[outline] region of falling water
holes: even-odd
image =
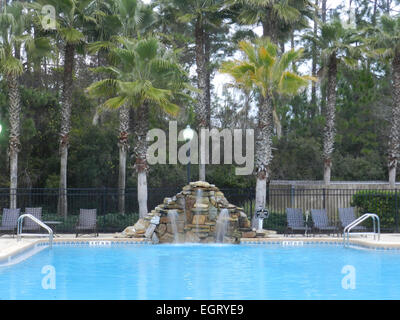
[[[171,224],[172,232],[173,230],[174,239],[174,243],[178,243],[178,236],[177,219],[177,215],[178,215],[177,211],[173,210],[169,210],[168,212],[168,216]]]
[[[228,227],[229,215],[228,209],[222,209],[218,216],[216,227],[216,242],[222,243],[224,242],[224,238],[227,232]]]
[[[201,200],[203,195],[203,190],[200,188],[199,187],[196,191],[196,204],[201,204]]]
[[[196,190],[196,202],[195,206],[201,207],[201,206],[202,200],[201,202],[203,195],[203,190],[200,188]],[[199,221],[197,218],[196,223],[196,229],[198,232],[199,228]]]

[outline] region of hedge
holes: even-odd
[[[359,208],[359,214],[370,213],[374,213],[379,216],[381,225],[381,229],[388,231],[395,231],[398,224],[398,211],[400,208],[400,193],[395,191],[373,190],[362,190],[364,191],[359,191],[353,195],[351,205]]]

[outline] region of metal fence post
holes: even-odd
[[[106,213],[107,199],[107,190],[104,186],[103,191],[103,215],[107,214]]]
[[[398,192],[396,188],[395,193],[395,229],[397,234],[399,231],[399,225],[398,208]]]
[[[291,206],[292,208],[296,208],[295,201],[295,189],[294,185],[291,185],[290,193],[291,197],[290,196],[291,202]]]

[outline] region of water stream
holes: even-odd
[[[173,230],[174,239],[174,243],[178,243],[178,235],[177,218],[178,214],[177,211],[173,210],[169,210],[168,212],[168,216],[171,224],[172,232]]]
[[[224,242],[224,238],[227,232],[229,219],[229,213],[228,209],[224,208],[225,209],[222,209],[218,216],[216,226],[216,242],[218,243],[222,243]]]

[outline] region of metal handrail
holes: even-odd
[[[349,235],[351,230],[358,225],[364,221],[369,218],[372,218],[373,222],[373,227],[374,241],[377,234],[378,242],[380,239],[380,220],[378,215],[371,213],[366,213],[346,226],[343,231],[343,242],[345,246],[349,244]],[[360,233],[362,234],[366,234],[369,232],[364,232],[366,233]],[[347,238],[347,243],[346,241]]]
[[[23,236],[36,236],[40,237],[47,236],[49,237],[49,244],[50,248],[52,247],[53,237],[53,231],[50,227],[45,224],[40,220],[31,214],[24,214],[20,216],[19,217],[17,221],[17,241],[20,241],[22,235]],[[22,233],[22,226],[23,220],[25,217],[30,219],[34,222],[48,231],[48,235],[46,234],[36,234]]]

